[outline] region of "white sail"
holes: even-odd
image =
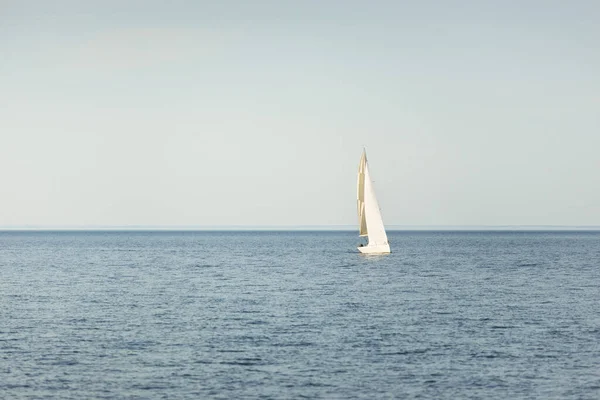
[[[357,204],[359,223],[359,236],[367,236],[368,230],[366,223],[365,206],[365,186],[364,188],[365,182],[366,156],[365,152],[363,152],[359,165],[358,177],[357,186]]]
[[[360,236],[368,236],[368,245],[357,248],[363,253],[389,253],[390,249],[381,214],[378,202],[376,198],[370,174],[365,151],[363,151],[359,165],[357,189],[357,199],[359,222],[359,232]]]

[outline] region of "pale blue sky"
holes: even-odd
[[[366,148],[386,225],[600,225],[600,2],[594,1],[11,1],[0,1],[0,226],[43,225],[308,225],[355,224],[355,173],[363,144]]]

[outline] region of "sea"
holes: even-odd
[[[389,231],[392,255],[368,256],[357,253],[357,232],[343,231],[0,231],[0,399],[600,399],[600,231]]]

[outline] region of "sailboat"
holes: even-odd
[[[376,198],[367,162],[366,152],[363,148],[363,152],[360,160],[358,172],[357,191],[357,200],[359,223],[359,235],[368,237],[368,244],[365,246],[362,245],[357,248],[362,253],[369,254],[386,253],[390,253],[390,249],[377,199]]]

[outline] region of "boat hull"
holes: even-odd
[[[388,245],[381,245],[379,246],[362,246],[356,248],[362,253],[365,254],[386,254],[391,252],[390,250],[390,246]]]

